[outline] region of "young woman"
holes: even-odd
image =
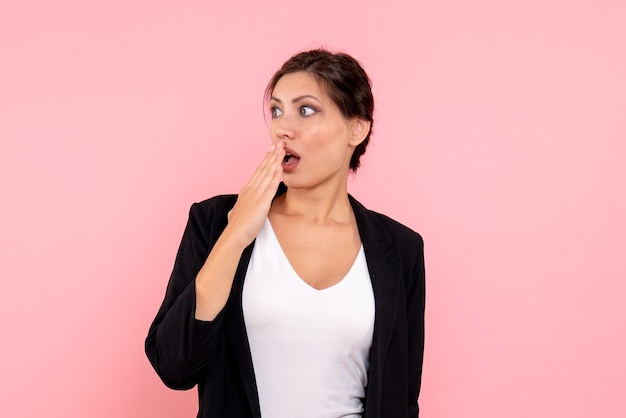
[[[192,206],[164,300],[146,338],[146,352],[155,370],[169,388],[186,389],[199,385],[199,417],[329,418],[350,417],[417,417],[423,353],[425,288],[422,238],[417,233],[383,215],[368,210],[347,193],[348,172],[356,170],[371,135],[374,105],[369,78],[356,60],[346,54],[315,49],[292,56],[273,77],[265,92],[271,115],[271,148],[239,195],[218,196]]]

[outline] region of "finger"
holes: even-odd
[[[266,167],[269,163],[271,156],[274,151],[274,149],[270,149],[263,159],[255,169],[246,184],[247,187],[256,183],[257,179],[266,168]]]
[[[265,190],[270,184],[274,182],[277,177],[280,180],[282,177],[282,162],[284,158],[285,153],[284,148],[278,150],[273,157],[269,162],[257,179],[255,187],[261,190]]]
[[[269,210],[272,201],[276,195],[279,185],[283,178],[283,170],[282,165],[278,165],[271,177],[269,176],[267,177],[260,183],[258,188],[256,189],[259,194],[259,201],[264,203],[260,203],[263,205],[267,204]]]
[[[271,178],[274,174],[277,167],[281,165],[285,154],[283,143],[280,143],[269,152],[253,174],[248,183],[250,187],[255,188],[261,187],[261,183],[266,184],[268,177]]]
[[[265,156],[261,162],[257,167],[251,176],[247,184],[252,185],[256,184],[258,178],[263,175],[266,171],[268,166],[271,162],[277,150],[277,145],[272,145]]]

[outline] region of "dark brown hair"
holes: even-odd
[[[265,90],[265,100],[268,102],[277,83],[285,75],[297,72],[304,71],[314,76],[322,85],[331,99],[337,105],[344,117],[349,118],[358,117],[371,122],[370,129],[366,137],[355,149],[350,161],[350,168],[355,172],[360,165],[360,157],[364,154],[371,135],[373,122],[374,101],[371,89],[371,81],[359,63],[350,55],[343,53],[333,53],[324,49],[315,49],[296,54],[286,61],[283,65],[272,77]]]

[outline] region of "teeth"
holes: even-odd
[[[287,154],[286,156],[285,154],[284,161],[284,162],[288,162],[292,156],[291,154]]]

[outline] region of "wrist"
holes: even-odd
[[[243,237],[235,231],[233,229],[230,225],[227,225],[220,237],[216,243],[216,247],[218,244],[221,249],[228,251],[233,251],[238,253],[242,253],[245,248],[253,241],[244,237]]]

